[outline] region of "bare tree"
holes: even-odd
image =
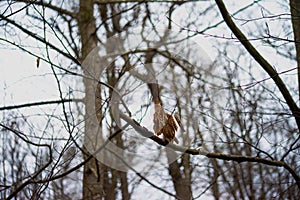
[[[293,0],[272,4],[280,7],[279,11],[269,8],[265,1],[254,1],[242,7],[235,3],[228,3],[228,7],[221,1],[157,1],[87,0],[62,2],[17,0],[1,2],[0,25],[2,29],[0,39],[3,48],[17,48],[34,57],[36,70],[48,69],[44,76],[51,74],[54,80],[47,90],[54,87],[56,99],[43,100],[39,98],[36,102],[0,107],[4,115],[7,110],[18,110],[11,115],[20,120],[16,122],[4,117],[1,123],[3,138],[2,145],[1,198],[42,198],[71,199],[78,198],[79,190],[83,199],[130,199],[143,197],[154,198],[198,199],[202,197],[245,199],[297,199],[300,193],[299,161],[299,129],[300,125],[298,101],[300,80],[299,74],[299,4]],[[195,42],[199,36],[206,36],[215,48],[207,56],[205,47]],[[286,66],[282,67],[281,59],[285,59]],[[274,58],[270,61],[269,48]],[[294,84],[298,78],[298,88]]]

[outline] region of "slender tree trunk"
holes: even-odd
[[[85,59],[90,52],[97,47],[97,38],[95,32],[96,31],[95,20],[93,14],[93,0],[80,0],[80,8],[78,18],[79,32],[81,40],[81,62]],[[104,177],[99,175],[105,171],[101,168],[101,164],[95,158],[90,161],[84,166],[83,183],[83,199],[101,199],[103,196],[103,185]],[[90,79],[84,79],[85,93],[85,120],[85,127],[84,148],[88,137],[88,133],[92,134],[97,132],[98,127],[99,123],[95,114],[95,94],[97,85],[97,81]],[[83,71],[85,76],[90,77],[91,75],[95,76],[100,74],[100,68],[92,65],[83,65]],[[96,113],[100,119],[101,117],[101,112]],[[88,155],[84,155],[85,158]]]
[[[183,159],[182,163],[180,163],[176,160],[170,163],[169,166],[169,173],[172,178],[173,183],[177,198],[183,200],[188,200],[192,199],[191,180],[191,170],[190,172],[191,167],[189,163],[189,158],[184,158],[184,156],[189,156],[184,154],[182,159]],[[174,152],[172,150],[166,149],[167,153],[168,161],[173,160],[174,156],[176,156]],[[180,168],[183,166],[183,170],[182,172]]]
[[[219,184],[218,184],[217,180],[219,176],[219,167],[216,159],[211,159],[211,162],[213,166],[213,170],[212,183],[212,192],[215,200],[219,200],[221,195],[220,194]]]
[[[93,159],[84,166],[83,185],[83,199],[116,199],[117,191],[120,190],[122,195],[122,199],[126,200],[131,198],[128,191],[128,184],[126,172],[120,172],[104,165],[96,159]],[[97,80],[100,76],[105,65],[104,60],[100,63],[104,66],[98,66],[93,63],[83,64],[82,66],[85,78],[84,82],[85,90],[85,125],[84,148],[90,142],[86,142],[94,137],[94,134],[100,132],[100,139],[102,139],[101,128],[102,113],[101,110],[101,88]],[[79,31],[82,44],[82,55],[81,60],[90,59],[93,61],[97,58],[97,44],[98,40],[96,34],[96,27],[94,15],[94,9],[93,0],[80,0],[80,9],[78,19]],[[114,85],[116,81],[114,75],[107,77],[110,84]],[[122,137],[117,137],[118,142],[122,143]],[[102,16],[106,14],[105,10],[100,10]],[[101,8],[106,8],[107,10],[108,5],[101,5]],[[107,30],[108,38],[112,34]],[[90,56],[91,51],[93,51],[94,56]],[[118,182],[120,182],[121,188],[119,189]],[[120,16],[118,15],[112,18],[118,17]],[[108,53],[111,50],[107,49]],[[103,21],[108,20],[104,18]]]
[[[300,4],[299,0],[290,0],[290,7],[292,18],[292,23],[294,36],[296,51],[296,56],[298,72],[298,85],[299,103],[300,101]]]

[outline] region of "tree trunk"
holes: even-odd
[[[84,148],[90,145],[91,140],[96,137],[101,140],[102,139],[101,124],[102,117],[101,106],[101,88],[98,82],[98,80],[105,67],[105,61],[101,61],[102,66],[98,66],[97,62],[98,54],[97,46],[98,40],[96,34],[96,27],[94,15],[94,9],[93,0],[80,0],[80,8],[78,18],[79,32],[82,44],[82,54],[81,59],[83,72],[85,77],[84,81],[85,91],[85,125]],[[120,172],[103,164],[95,158],[94,158],[84,166],[83,183],[83,199],[116,199],[117,192],[120,190],[123,199],[129,199],[130,197],[128,190],[127,172]],[[113,85],[116,80],[114,76],[107,77],[109,82]],[[120,137],[115,138],[121,143],[122,138]],[[107,8],[107,5],[101,5],[101,8]],[[92,152],[86,153],[83,157],[86,157]],[[111,34],[107,29],[108,38]],[[107,14],[102,10],[101,15]],[[118,182],[120,182],[121,188],[119,189]],[[104,18],[103,21],[108,20]],[[113,132],[114,128],[110,131]]]
[[[97,38],[95,33],[96,29],[95,22],[93,14],[93,0],[80,0],[80,8],[78,18],[79,33],[80,35],[82,47],[81,48],[81,62],[85,59],[90,52],[97,47]],[[83,182],[83,199],[101,199],[103,196],[103,185],[104,177],[99,175],[104,171],[100,166],[102,165],[96,159],[92,159],[90,162],[86,163],[84,167]],[[85,127],[84,146],[84,150],[87,141],[88,133],[92,134],[97,132],[98,127],[99,123],[95,114],[95,109],[94,105],[95,97],[95,93],[97,85],[97,81],[90,79],[84,79],[85,93]],[[83,65],[84,76],[90,77],[92,75],[96,76],[100,74],[100,68],[97,68],[92,65]],[[84,158],[85,158],[89,155],[85,153]]]
[[[189,161],[190,160],[188,155],[184,154],[182,157],[182,163],[179,163],[178,160],[172,161],[174,162],[169,163],[169,173],[172,178],[172,180],[176,194],[177,198],[181,200],[188,200],[192,199],[191,180],[191,167]],[[169,161],[174,160],[175,153],[171,150],[167,148],[166,150],[168,159]],[[183,171],[180,170],[181,166],[183,166]]]
[[[296,56],[298,72],[298,86],[299,102],[300,100],[300,4],[299,0],[290,0],[290,7],[292,19],[292,23],[294,36],[296,51]]]

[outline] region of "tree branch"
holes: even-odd
[[[269,75],[273,80],[283,96],[296,121],[299,131],[300,129],[300,111],[297,105],[293,99],[286,86],[274,68],[262,56],[253,46],[246,37],[236,25],[231,18],[231,17],[226,8],[222,0],[216,0],[216,4],[217,4],[225,22],[230,29],[250,54],[260,65]]]
[[[22,104],[10,106],[6,106],[0,107],[0,111],[5,110],[9,110],[21,108],[35,106],[45,105],[54,104],[58,104],[68,102],[82,102],[82,99],[61,99],[63,100],[59,100],[45,101],[37,102]]]
[[[57,6],[50,4],[52,3],[47,3],[43,1],[31,0],[14,0],[17,2],[21,2],[26,3],[30,5],[32,4],[37,5],[43,6],[48,8],[52,10],[58,12],[56,13],[67,15],[73,18],[76,18],[77,14],[77,13],[70,11],[67,10]]]
[[[293,177],[299,189],[300,189],[300,176],[286,163],[284,161],[270,160],[264,158],[258,157],[247,156],[239,155],[235,155],[209,152],[203,149],[194,149],[181,146],[175,145],[164,140],[160,138],[146,128],[140,125],[138,122],[131,118],[120,112],[120,117],[124,120],[130,125],[140,134],[145,137],[147,137],[159,144],[163,146],[166,146],[176,151],[193,155],[203,155],[207,157],[208,158],[214,158],[222,160],[230,161],[234,161],[239,163],[244,162],[248,162],[259,163],[271,166],[282,167],[289,171],[289,172]]]
[[[53,44],[47,41],[43,38],[36,34],[32,32],[18,24],[14,21],[1,14],[0,15],[0,19],[7,21],[10,25],[11,24],[29,36],[47,45],[51,48],[58,52],[60,54],[61,54],[66,57],[70,59],[75,63],[79,65],[80,65],[80,62],[74,57],[72,55],[65,52],[60,49]]]
[[[51,164],[53,160],[52,149],[50,145],[46,144],[41,144],[35,143],[27,139],[22,132],[19,131],[11,128],[5,125],[0,123],[0,127],[1,127],[11,132],[12,132],[20,138],[25,142],[31,145],[33,145],[39,147],[46,147],[49,151],[49,159],[46,164],[45,164],[32,174],[29,177],[27,181],[25,181],[19,185],[17,186],[15,190],[11,191],[10,195],[6,198],[8,200],[13,198],[25,187],[29,184],[40,174]]]
[[[126,3],[130,2],[139,3],[137,2],[144,3],[142,2],[146,3],[150,2],[159,3],[159,2],[161,3],[165,2],[176,3],[195,2],[200,1],[209,1],[207,0],[94,0],[94,3],[99,4],[106,4],[110,3],[108,4],[121,3]]]

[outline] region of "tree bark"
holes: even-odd
[[[80,8],[78,16],[78,20],[79,32],[81,40],[82,47],[81,48],[81,62],[86,58],[91,51],[97,47],[97,43],[96,30],[95,20],[93,14],[93,0],[80,0]],[[101,164],[96,159],[93,159],[84,165],[83,184],[83,199],[101,199],[103,196],[103,185],[104,177],[99,175],[103,174],[103,169],[101,169]],[[97,81],[90,79],[84,79],[85,93],[85,126],[84,149],[90,132],[92,134],[97,132],[99,123],[96,116],[101,117],[101,112],[97,112],[97,116],[95,114],[95,94],[97,86]],[[95,76],[100,74],[100,67],[96,67],[92,65],[82,65],[83,71],[85,77]],[[89,156],[86,153],[84,156],[85,157]]]
[[[174,156],[176,156],[174,151],[167,148],[166,150],[167,156],[169,163],[169,173],[172,178],[172,180],[176,194],[177,198],[181,200],[188,200],[192,199],[191,180],[191,170],[190,172],[191,167],[189,163],[189,156],[187,155],[183,155],[182,160],[183,158],[183,163],[180,163],[176,160],[172,162],[169,162],[173,160],[174,160]],[[179,169],[183,166],[183,172]]]
[[[299,103],[300,101],[300,2],[297,0],[290,0],[290,6],[292,22],[294,36],[296,51],[296,57],[298,72],[298,87]]]

